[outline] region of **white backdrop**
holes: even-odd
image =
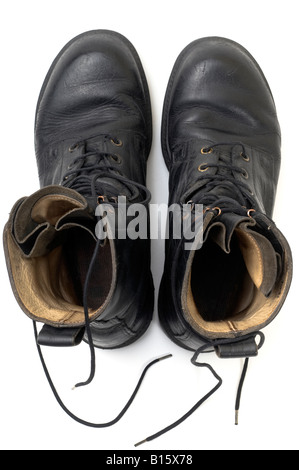
[[[223,361],[212,355],[205,356],[223,378],[223,387],[183,424],[155,441],[144,445],[143,449],[210,450],[298,449],[298,333],[299,329],[297,264],[298,260],[297,228],[299,151],[298,146],[298,3],[294,0],[277,1],[199,0],[164,0],[147,2],[134,0],[54,0],[50,1],[16,0],[12,2],[1,2],[0,10],[1,22],[1,186],[1,229],[7,220],[9,211],[16,200],[37,190],[39,186],[34,154],[33,131],[35,108],[40,88],[52,61],[64,45],[76,35],[91,29],[110,29],[122,33],[133,43],[141,58],[150,85],[153,113],[154,137],[148,168],[148,184],[154,203],[167,203],[168,177],[160,146],[161,114],[165,90],[175,59],[188,43],[200,37],[223,36],[241,43],[258,61],[268,80],[276,102],[283,137],[282,164],[274,220],[289,241],[293,250],[295,269],[291,291],[279,316],[265,330],[266,342],[257,359],[251,360],[242,397],[239,427],[234,426],[234,402],[242,364],[241,360]],[[45,354],[54,382],[68,407],[84,419],[101,422],[114,418],[123,407],[134,387],[145,364],[151,359],[172,352],[173,358],[158,364],[150,370],[132,407],[117,425],[106,429],[87,428],[71,420],[58,406],[47,383],[37,355],[31,322],[18,307],[10,288],[2,249],[1,266],[0,413],[0,445],[2,449],[133,450],[136,442],[172,423],[184,413],[216,383],[207,370],[200,370],[190,364],[191,353],[176,346],[166,337],[159,326],[156,311],[153,323],[145,336],[136,343],[124,349],[111,351],[97,350],[97,377],[90,386],[72,391],[72,386],[87,376],[89,371],[89,350],[86,344],[70,350],[45,349]],[[163,268],[164,241],[153,241],[152,267],[157,293]]]

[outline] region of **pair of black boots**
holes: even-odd
[[[37,107],[35,127],[36,153],[41,189],[29,197],[22,198],[14,205],[4,231],[4,244],[8,270],[15,297],[26,314],[33,320],[38,349],[50,384],[58,401],[67,413],[84,424],[99,427],[113,424],[124,414],[139,388],[147,367],[126,407],[113,422],[97,425],[77,419],[62,403],[49,376],[39,345],[68,346],[79,344],[84,336],[91,349],[91,373],[84,385],[92,380],[95,370],[94,347],[111,348],[126,346],[141,337],[151,322],[154,306],[154,289],[150,266],[149,192],[146,186],[146,168],[152,140],[151,104],[147,82],[139,57],[130,42],[118,33],[100,30],[84,33],[67,44],[54,61],[43,84]],[[251,55],[235,42],[220,38],[204,38],[191,43],[180,55],[173,69],[165,97],[162,122],[162,150],[169,173],[169,205],[177,209],[169,212],[164,271],[159,293],[159,318],[166,333],[176,344],[196,352],[191,361],[198,366],[197,356],[206,349],[214,349],[220,357],[246,357],[243,380],[249,357],[256,356],[265,338],[260,330],[275,318],[284,302],[292,279],[292,257],[287,241],[271,220],[280,166],[280,131],[272,95],[263,73]],[[179,424],[221,385],[221,380],[211,368],[219,384],[172,427]],[[188,221],[190,231],[177,233]],[[235,404],[238,411],[241,387]],[[39,333],[36,322],[44,323]],[[147,441],[169,430],[170,426]]]

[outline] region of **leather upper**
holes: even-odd
[[[240,168],[240,172],[234,174],[235,179],[242,181],[250,188],[254,198],[254,207],[271,216],[273,208],[280,166],[280,130],[273,98],[268,84],[259,66],[250,54],[240,45],[227,39],[211,37],[197,40],[190,44],[180,55],[174,67],[169,83],[164,104],[162,130],[162,147],[165,160],[170,172],[170,201],[181,200],[186,195],[187,201],[192,191],[192,185],[201,176],[208,177],[216,173],[216,167],[208,168],[203,174],[198,171],[199,166],[219,163],[220,155],[229,157],[234,143],[242,142],[243,148],[237,146],[233,147],[232,164]],[[210,154],[202,154],[201,149],[219,143],[233,143],[229,146],[217,148]],[[235,194],[224,191],[223,195],[235,197]],[[246,154],[246,161],[241,157],[242,152]]]
[[[43,84],[37,105],[35,127],[35,145],[41,190],[14,208],[5,230],[7,262],[13,288],[20,304],[27,315],[48,325],[42,330],[40,344],[73,345],[82,335],[70,331],[77,326],[81,330],[85,325],[82,294],[96,243],[95,231],[98,220],[94,212],[100,202],[106,201],[115,206],[117,220],[117,200],[119,196],[127,197],[127,207],[137,202],[142,203],[148,212],[150,194],[145,185],[147,159],[151,148],[152,130],[150,97],[146,79],[138,54],[130,42],[120,34],[111,31],[100,30],[87,32],[75,38],[64,47],[52,64]],[[118,225],[114,239],[109,240],[98,252],[89,281],[87,297],[94,346],[106,348],[119,347],[131,343],[143,334],[149,325],[153,314],[154,290],[150,266],[150,239],[118,239]],[[23,265],[30,272],[34,293],[34,312],[30,311],[31,299],[24,300],[23,290],[30,292],[27,279],[21,284],[18,273]],[[80,198],[87,214],[76,211],[61,199],[65,192],[70,199]],[[20,244],[16,235],[15,221],[23,218],[26,222]],[[39,244],[34,257],[42,254],[44,258],[32,260],[27,245],[35,243],[37,236]],[[65,221],[62,237],[53,216],[56,212]],[[46,195],[45,202],[38,203],[38,214],[35,202]],[[58,246],[57,257],[52,256],[51,250]],[[36,274],[35,265],[43,271]],[[54,332],[62,327],[62,333]]]
[[[202,253],[196,269],[193,266],[196,250],[188,251],[184,249],[184,239],[178,240],[172,236],[173,216],[169,215],[169,230],[170,236],[165,245],[165,265],[159,292],[159,317],[165,331],[174,342],[188,349],[197,349],[203,342],[249,334],[267,325],[278,313],[288,292],[292,275],[292,258],[288,243],[270,218],[272,216],[280,167],[280,130],[273,98],[268,84],[257,62],[242,46],[228,39],[213,37],[196,40],[185,48],[176,61],[168,85],[164,101],[161,136],[163,155],[169,171],[169,204],[202,204],[204,209],[202,231],[203,247],[215,246],[226,261],[231,251],[231,242],[236,240],[236,236],[245,237],[247,230],[259,233],[265,246],[271,246],[271,276],[265,280],[271,292],[266,294],[254,313],[254,302],[248,319],[240,313],[235,319],[230,311],[233,305],[224,304],[241,282],[234,272],[228,272],[225,280],[217,273],[213,276],[213,263],[210,248],[199,249]],[[191,295],[194,289],[203,298],[202,291],[206,292],[204,303],[207,314],[215,313],[216,319],[203,321],[198,306]],[[196,280],[209,278],[211,284],[207,290]],[[255,256],[261,248],[256,245],[251,254]],[[217,282],[226,285],[223,292]],[[222,324],[221,314],[228,315]],[[212,237],[212,245],[206,244]],[[230,275],[232,280],[231,285],[228,280]],[[223,300],[219,300],[219,295],[223,295]]]
[[[120,171],[127,177],[145,184],[146,162],[151,145],[151,113],[150,100],[145,75],[137,53],[129,41],[119,34],[111,31],[100,30],[82,34],[67,44],[52,64],[40,93],[36,111],[35,134],[35,143],[38,167],[41,186],[52,184],[61,184],[63,176],[76,157],[85,152],[84,142],[88,140],[89,144],[103,152],[125,154],[115,165],[116,171]],[[111,141],[122,141],[124,145],[116,147]],[[109,165],[114,163],[110,158]]]

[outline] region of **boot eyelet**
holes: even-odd
[[[123,142],[121,140],[117,139],[115,139],[111,138],[110,140],[112,144],[118,147],[119,147],[123,146]]]
[[[69,152],[71,153],[78,149],[79,145],[78,143],[74,145],[69,147]]]
[[[206,165],[208,164],[206,163],[202,163],[200,166],[199,164],[198,171],[203,172],[207,171],[209,168],[207,165],[206,168],[202,168]]]
[[[244,179],[248,179],[249,176],[246,170],[244,169],[242,169],[242,176]]]
[[[201,150],[201,154],[206,155],[204,154],[209,154],[213,152],[213,148],[207,148],[203,147]]]
[[[250,157],[246,154],[243,152],[241,152],[240,155],[243,159],[244,161],[248,162],[250,161]]]
[[[116,154],[112,154],[114,155],[111,155],[111,157],[115,163],[120,164],[121,164],[122,160],[120,156],[121,155]]]
[[[222,212],[222,211],[219,207],[215,206],[217,207],[213,207],[212,210],[212,211],[216,211],[217,209],[218,213],[216,215],[216,217],[220,216]]]
[[[252,213],[257,212],[253,209],[249,209],[247,212],[247,216],[251,218],[252,218],[251,212]]]
[[[195,205],[196,204],[192,201],[194,200],[189,200],[184,204],[192,206],[191,207],[191,211],[194,209]],[[183,217],[183,219],[186,219],[188,215],[187,213],[186,216]]]

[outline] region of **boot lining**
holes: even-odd
[[[44,256],[30,257],[20,256],[20,251],[9,233],[8,236],[8,249],[10,253],[12,274],[19,298],[31,317],[40,321],[51,324],[74,325],[84,322],[84,312],[82,298],[84,283],[92,253],[96,243],[93,237],[85,230],[78,228],[67,230],[68,234],[63,244],[55,248]],[[90,319],[101,309],[103,309],[111,292],[113,282],[112,265],[113,255],[109,241],[99,252],[99,258],[89,283]],[[74,266],[78,267],[74,272]]]
[[[195,252],[188,278],[186,301],[183,300],[184,313],[194,329],[206,336],[216,337],[220,335],[230,335],[234,332],[239,332],[243,330],[255,330],[268,321],[280,300],[280,287],[274,285],[274,281],[277,277],[276,255],[272,247],[271,266],[265,266],[263,253],[256,242],[256,238],[241,230],[236,230],[232,236],[229,253],[225,252],[211,237],[207,239],[201,249]],[[269,286],[273,284],[271,291],[267,297],[261,288],[265,283]],[[269,248],[265,243],[263,249]]]

